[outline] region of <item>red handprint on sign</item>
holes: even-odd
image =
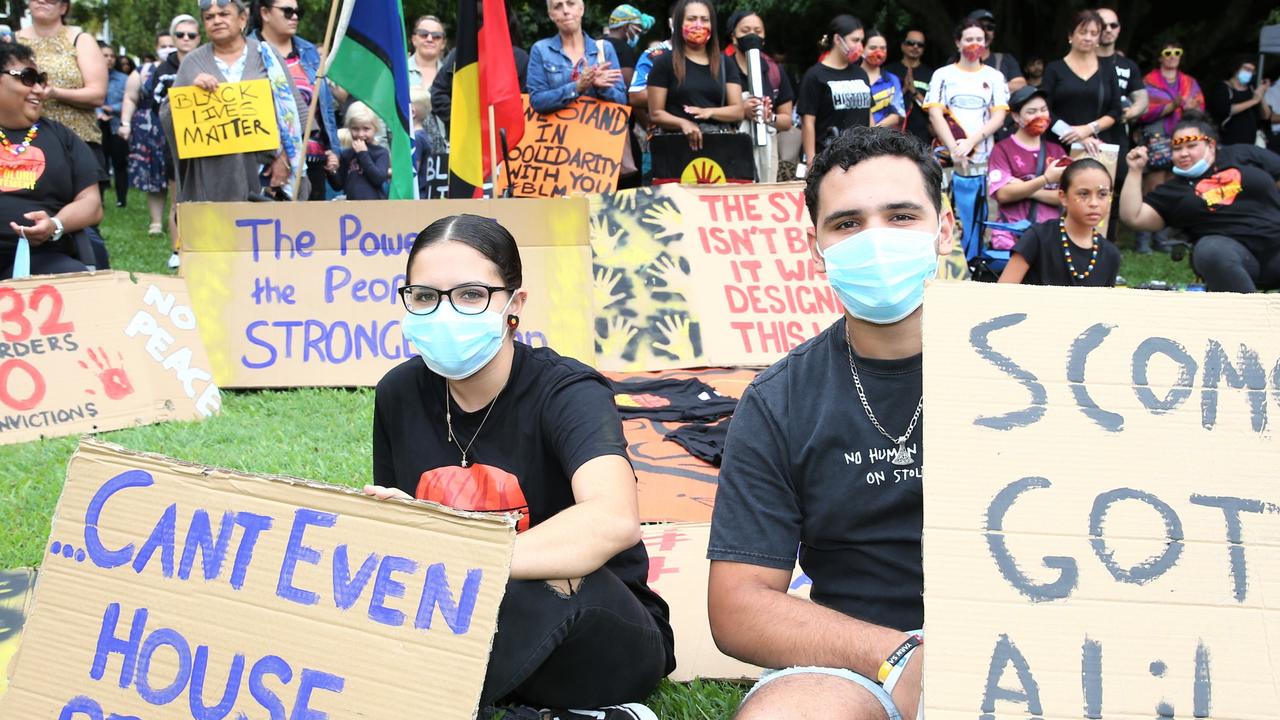
[[[134,389],[123,367],[114,367],[104,349],[99,347],[96,353],[91,347],[88,351],[88,356],[96,367],[96,371],[82,360],[77,362],[81,367],[93,372],[102,385],[103,391],[111,400],[119,400],[133,393]],[[91,389],[85,389],[86,394],[97,395],[95,391]],[[121,353],[117,352],[117,359],[121,364],[123,360]]]

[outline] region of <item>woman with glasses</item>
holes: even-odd
[[[337,126],[334,111],[334,99],[326,82],[316,83],[321,60],[317,46],[296,34],[303,12],[297,0],[259,0],[253,17],[254,35],[258,40],[268,43],[282,58],[305,104],[310,108],[313,93],[319,92],[316,105],[317,116],[306,143],[306,171],[311,190],[308,200],[323,200],[325,196],[325,169],[326,153],[335,143]]]
[[[89,146],[99,164],[102,179],[106,178],[106,158],[103,150],[101,131],[96,122],[96,109],[105,102],[108,80],[108,72],[96,39],[80,28],[63,24],[71,6],[69,0],[32,0],[28,3],[32,24],[17,33],[17,41],[32,48],[36,62],[50,77],[45,95],[44,115],[68,127]]]
[[[581,28],[585,8],[582,0],[547,0],[547,13],[557,28],[557,35],[537,41],[531,48],[528,75],[528,86],[531,106],[538,113],[551,113],[566,106],[582,95],[622,104],[628,103],[617,56],[612,44],[602,39],[593,39]]]
[[[71,234],[100,221],[103,212],[97,184],[99,167],[87,145],[64,124],[41,115],[50,77],[37,69],[33,51],[24,45],[0,42],[0,164],[0,216],[7,220],[0,228],[0,279],[14,278],[16,262],[18,274],[48,274],[84,271],[87,266],[72,255]]]
[[[433,15],[423,15],[416,20],[410,39],[414,49],[413,53],[409,56],[409,64],[410,86],[418,85],[429,92],[438,73],[447,45],[447,38],[444,24]]]
[[[298,197],[309,197],[309,188],[302,174],[304,169],[303,122],[308,108],[283,59],[269,44],[243,34],[250,13],[239,0],[200,0],[202,23],[210,42],[195,49],[182,62],[173,87],[194,86],[213,93],[220,84],[266,78],[269,82],[281,143],[277,150],[189,159],[176,158],[178,202],[236,202],[264,195],[277,199],[292,199],[294,182],[302,182]],[[170,139],[174,139],[171,107],[167,102],[160,112]]]
[[[1179,70],[1185,51],[1179,42],[1165,42],[1159,52],[1158,66],[1150,71],[1144,78],[1149,100],[1148,108],[1141,118],[1143,139],[1148,152],[1141,192],[1149,193],[1171,178],[1170,170],[1173,165],[1173,156],[1171,142],[1174,127],[1181,121],[1185,111],[1204,111],[1205,99],[1199,84],[1193,77]],[[1156,233],[1141,231],[1137,234],[1138,252],[1151,252],[1152,247],[1165,252],[1171,246],[1163,229]]]
[[[514,237],[496,221],[473,214],[438,219],[416,236],[405,269],[403,334],[420,355],[392,369],[376,386],[372,447],[374,484],[364,490],[377,498],[417,498],[465,510],[518,512],[517,536],[480,704],[480,718],[492,717],[494,703],[512,703],[539,708],[601,708],[595,713],[554,717],[657,719],[641,702],[674,667],[673,643],[666,603],[647,587],[648,558],[640,537],[635,481],[609,383],[595,371],[548,348],[532,348],[514,339],[528,296],[522,288],[522,266]],[[516,709],[509,717],[544,717]]]

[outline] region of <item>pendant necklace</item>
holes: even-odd
[[[447,437],[461,452],[461,467],[466,468],[470,464],[467,459],[469,451],[476,440],[502,392],[505,388],[506,381],[488,405],[487,409],[471,440],[463,447],[456,437],[452,427],[450,402],[451,394],[447,378],[445,382],[446,388],[445,408],[446,412]]]
[[[914,463],[906,446],[906,442],[914,430],[922,412],[923,399],[922,395],[909,425],[904,434],[896,439],[885,430],[878,421],[873,412],[866,397],[860,378],[855,366],[852,353],[852,343],[846,331],[846,336],[849,366],[859,398],[868,418],[874,427],[887,439],[896,445],[890,457],[890,463],[899,466],[907,466]]]
[[[16,156],[24,154],[33,141],[37,137],[39,123],[37,122],[28,130],[22,142],[16,146],[12,144],[4,133],[0,130],[0,146],[7,150],[12,154]]]

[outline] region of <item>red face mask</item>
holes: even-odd
[[[710,28],[705,25],[687,25],[682,27],[682,34],[685,41],[688,45],[700,47],[706,44],[710,37]]]
[[[1024,129],[1026,133],[1034,137],[1042,135],[1048,128],[1050,123],[1050,118],[1046,115],[1040,115],[1025,124]]]
[[[880,66],[885,62],[887,55],[887,51],[878,49],[866,53],[865,58],[865,62],[869,65],[876,67]]]
[[[982,57],[984,46],[977,43],[964,45],[960,51],[965,59],[971,61],[979,61]]]
[[[860,62],[863,52],[863,47],[860,42],[853,46],[851,46],[845,41],[841,39],[842,46],[845,48],[845,54],[847,59],[850,64],[856,64]]]

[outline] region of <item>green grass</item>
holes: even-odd
[[[134,449],[158,452],[194,462],[253,472],[284,474],[354,486],[370,481],[370,431],[373,399],[371,390],[298,389],[286,391],[224,392],[222,414],[200,423],[166,423],[100,434],[103,439]],[[0,568],[39,565],[68,461],[79,439],[72,437],[0,446]],[[143,194],[132,192],[127,209],[116,209],[110,199],[102,227],[116,269],[167,274],[168,239],[147,236],[148,218]],[[739,684],[700,681],[683,685],[666,681],[648,701],[660,717],[684,720],[710,720],[728,717],[744,692]],[[1194,280],[1186,262],[1174,263],[1164,254],[1139,255],[1125,249],[1121,273],[1131,286],[1155,279],[1181,284]],[[1130,240],[1122,235],[1121,247],[1129,246]]]

